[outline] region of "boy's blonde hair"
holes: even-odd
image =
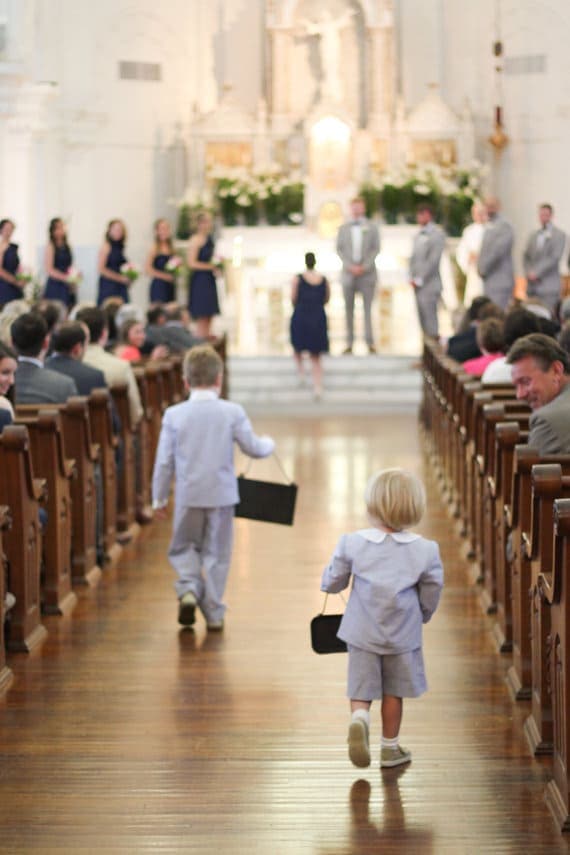
[[[191,388],[202,387],[212,388],[216,385],[219,377],[223,371],[223,363],[221,358],[215,350],[209,345],[199,345],[191,348],[186,354],[183,367],[185,380]]]
[[[415,525],[421,520],[426,508],[426,497],[424,487],[420,479],[408,472],[398,468],[393,468],[380,471],[371,477],[366,488],[365,497],[368,513],[372,521],[377,522],[396,531],[400,531]]]

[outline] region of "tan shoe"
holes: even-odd
[[[352,763],[359,768],[370,766],[369,731],[368,726],[363,719],[359,718],[352,721],[349,727],[348,737],[349,757]]]
[[[411,752],[402,746],[399,745],[395,748],[381,748],[380,767],[385,768],[394,767],[411,761]]]
[[[224,620],[218,621],[207,622],[207,630],[213,632],[222,632],[224,628]]]

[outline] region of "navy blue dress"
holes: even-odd
[[[150,303],[168,303],[175,301],[175,282],[168,282],[158,278],[152,278],[150,285]],[[165,271],[166,265],[168,261],[172,256],[169,254],[162,253],[155,256],[152,263],[153,268],[162,272]]]
[[[220,313],[215,276],[211,270],[196,270],[190,272],[189,283],[189,309],[191,316],[195,319],[211,317]],[[211,262],[214,250],[214,243],[212,237],[208,237],[198,254],[198,260],[205,263]]]
[[[307,351],[314,355],[329,351],[329,346],[326,314],[324,309],[327,293],[327,281],[324,277],[321,283],[317,285],[312,285],[304,279],[303,275],[299,273],[299,280],[296,305],[291,319],[290,330],[291,343],[296,352]]]
[[[127,285],[114,281],[102,275],[99,278],[99,290],[97,304],[100,305],[109,297],[119,297],[126,303],[130,302],[129,295],[129,290]],[[124,240],[109,240],[111,248],[105,263],[105,267],[119,274],[121,273],[121,268],[123,264],[127,263],[127,259],[124,254]]]
[[[7,304],[9,302],[23,298],[23,289],[4,279],[0,276],[0,306]],[[20,264],[18,252],[18,245],[10,243],[5,251],[3,258],[2,268],[14,276]]]
[[[64,282],[48,276],[45,287],[44,294],[45,299],[62,301],[69,309],[76,303],[75,294],[69,285]],[[72,264],[72,254],[69,245],[65,244],[55,247],[53,267],[62,273],[66,273]]]

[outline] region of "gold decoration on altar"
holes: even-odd
[[[206,152],[205,156],[207,169],[219,166],[232,168],[239,167],[244,167],[251,168],[253,161],[253,153],[251,143],[245,142],[233,142],[211,141],[206,143]]]
[[[343,222],[343,217],[341,207],[337,202],[326,202],[320,209],[317,224],[317,230],[320,237],[327,238],[334,238],[336,235],[340,226]]]
[[[442,139],[438,140],[414,140],[411,145],[411,163],[418,164],[427,163],[442,166],[448,166],[457,164],[457,151],[455,141],[450,139]]]

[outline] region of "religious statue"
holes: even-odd
[[[324,10],[320,18],[315,21],[301,20],[300,24],[304,27],[304,32],[310,36],[319,36],[320,47],[321,79],[321,99],[327,101],[341,101],[341,85],[339,72],[341,64],[340,33],[347,25],[354,14],[354,10],[348,10],[340,17],[335,17],[329,10]]]

